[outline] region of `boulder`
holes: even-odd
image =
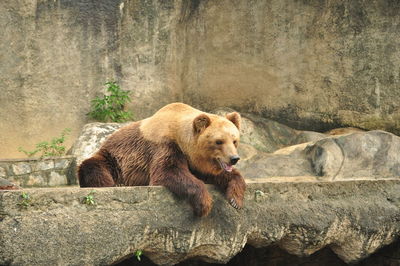
[[[308,158],[309,158],[315,174],[323,179],[334,180],[359,179],[369,179],[400,178],[400,157],[399,153],[400,147],[400,137],[390,133],[382,131],[371,131],[367,132],[362,132],[354,133],[333,138],[329,138],[318,141],[307,147],[306,152]]]
[[[316,141],[291,146],[278,150],[273,153],[266,153],[258,152],[249,159],[248,158],[239,164],[238,168],[246,178],[274,178],[283,176],[292,178],[305,177],[327,181],[357,179],[375,179],[400,178],[400,157],[398,153],[400,149],[400,137],[390,133],[382,131],[370,131],[368,132],[359,132],[343,135],[335,135]]]
[[[87,158],[91,157],[93,153],[97,151],[108,136],[121,127],[126,124],[122,123],[101,123],[98,122],[94,123],[90,123],[85,125],[82,130],[79,136],[71,148],[67,153],[74,156],[77,158],[77,165]]]
[[[272,246],[277,246],[296,256],[308,256],[327,246],[344,262],[351,263],[364,259],[386,245],[393,243],[400,237],[400,180],[359,180],[342,182],[277,182],[249,183],[242,211],[232,208],[219,190],[210,185],[206,186],[213,198],[213,207],[209,216],[201,218],[195,217],[189,203],[162,187],[68,188],[24,189],[25,195],[29,195],[29,201],[23,198],[20,191],[0,191],[0,265],[109,265],[133,256],[136,251],[142,251],[144,255],[159,265],[172,265],[188,259],[194,258],[210,262],[225,263],[241,251],[246,244],[258,248]],[[86,200],[90,195],[91,201]]]
[[[289,145],[295,145],[308,142],[313,142],[329,137],[329,135],[317,132],[311,131],[297,131],[297,135],[290,139],[290,141]]]
[[[315,136],[325,136],[324,134],[313,132],[308,134],[302,131],[298,131],[275,121],[251,114],[241,113],[242,120],[240,132],[241,132],[241,143],[253,146],[256,150],[264,152],[273,152],[287,146],[317,139]],[[213,113],[224,116],[225,114],[236,111],[229,108],[220,108],[213,111]]]

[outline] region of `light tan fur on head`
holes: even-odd
[[[205,114],[201,114],[195,118],[193,122],[193,125],[194,133],[197,134],[201,133],[204,130],[210,125],[211,121],[209,117]]]
[[[238,157],[237,147],[239,143],[239,134],[238,125],[240,125],[240,116],[236,113],[235,117],[237,124],[235,124],[231,121],[223,117],[207,114],[202,114],[202,116],[208,116],[210,121],[207,127],[202,129],[199,133],[195,133],[195,139],[194,146],[189,156],[193,159],[194,167],[198,170],[207,173],[214,174],[218,174],[223,171],[232,167],[230,163],[232,157]]]
[[[226,114],[225,118],[226,117],[229,121],[230,120],[239,130],[241,126],[241,118],[240,114],[236,112],[231,112],[233,113]]]

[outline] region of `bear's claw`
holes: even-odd
[[[234,199],[232,198],[229,202],[233,208],[234,207],[236,209],[240,209],[240,208]]]

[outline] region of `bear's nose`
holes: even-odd
[[[237,155],[233,155],[235,156],[231,156],[230,159],[230,163],[231,165],[235,165],[240,159],[241,158]]]

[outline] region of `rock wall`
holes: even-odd
[[[323,130],[335,124],[344,124],[365,127],[382,126],[386,124],[378,119],[383,119],[399,129],[393,117],[399,117],[399,89],[400,39],[397,34],[400,23],[400,2],[384,0],[362,1],[285,1],[277,0],[235,1],[224,0],[220,1],[200,1],[193,15],[185,21],[183,38],[186,42],[182,50],[184,101],[204,107],[233,106],[242,111],[251,111],[260,113],[279,121],[285,121],[296,128]]]
[[[399,70],[400,56],[398,35],[400,3],[388,0],[358,1],[321,1],[239,0],[234,2],[226,0],[101,0],[93,2],[82,0],[23,0],[19,1],[3,0],[0,4],[0,26],[3,30],[0,46],[0,85],[1,89],[0,98],[0,157],[23,156],[16,151],[19,146],[29,148],[38,142],[57,135],[66,127],[73,129],[69,144],[86,122],[91,99],[103,92],[102,83],[114,79],[124,88],[132,91],[133,101],[129,108],[133,110],[137,119],[143,118],[165,104],[174,101],[183,101],[209,111],[218,106],[230,106],[242,111],[258,113],[301,129],[325,130],[338,125],[349,125],[372,129],[377,128],[399,133]]]
[[[17,152],[19,145],[29,149],[36,143],[57,136],[65,128],[72,128],[72,135],[66,144],[70,144],[87,120],[86,114],[89,110],[91,100],[104,93],[103,83],[110,80],[116,80],[123,89],[131,90],[133,101],[130,107],[138,119],[147,116],[160,107],[177,99],[177,72],[175,68],[175,27],[176,13],[180,11],[179,1],[152,1],[103,0],[97,1],[75,0],[24,0],[17,2],[10,0],[5,0],[0,2],[0,26],[3,30],[0,42],[0,89],[0,118],[0,157],[20,157],[24,155]]]
[[[59,157],[38,159],[39,158],[31,159],[26,159],[0,160],[0,178],[3,178],[11,182],[16,185],[24,187],[50,187],[72,185],[77,184],[76,171],[76,159],[71,156],[63,156]]]

